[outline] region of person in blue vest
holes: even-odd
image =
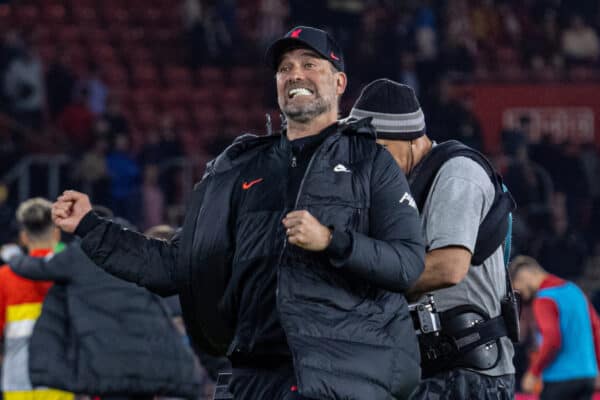
[[[526,256],[517,256],[510,264],[509,272],[515,289],[520,291],[523,301],[533,301],[533,311],[540,335],[540,343],[538,351],[522,380],[521,387],[524,392],[534,392],[540,381],[543,385],[540,400],[566,399],[575,400],[592,399],[600,358],[600,320],[595,310],[584,294],[574,283],[562,279],[545,271],[534,258]]]

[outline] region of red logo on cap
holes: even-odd
[[[293,31],[290,36],[292,38],[298,38],[300,34],[302,31],[302,29],[297,29]]]
[[[341,60],[333,53],[333,50],[330,54],[330,57],[335,60],[337,61]]]

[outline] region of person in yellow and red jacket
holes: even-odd
[[[43,281],[33,281],[20,277],[13,272],[6,265],[0,268],[0,328],[4,341],[4,356],[2,364],[2,391],[5,400],[51,400],[71,400],[75,397],[72,393],[46,388],[33,388],[30,380],[28,371],[29,341],[35,323],[41,312],[43,301],[52,283]],[[17,210],[17,220],[20,225],[20,240],[28,250],[30,255],[34,257],[46,257],[52,255],[53,250],[60,240],[60,232],[53,223],[51,217],[51,202],[41,198],[33,198],[22,203]]]

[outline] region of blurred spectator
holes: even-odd
[[[400,69],[398,75],[398,81],[413,88],[415,95],[419,96],[419,92],[420,88],[419,81],[416,68],[416,59],[413,53],[407,52],[403,52],[400,57]]]
[[[591,247],[592,251],[586,262],[583,274],[575,281],[589,297],[592,301],[593,305],[599,310],[600,303],[597,302],[600,300],[600,240],[595,240]]]
[[[81,249],[78,243],[74,243],[49,260],[22,256],[10,259],[10,268],[20,276],[36,281],[51,280],[56,283],[48,293],[42,311],[31,336],[29,360],[32,380],[36,386],[43,386],[100,396],[105,400],[149,399],[158,394],[196,398],[200,388],[197,369],[192,352],[182,341],[172,325],[163,303],[159,297],[136,285],[116,278],[96,266]]]
[[[86,151],[80,161],[76,169],[74,178],[79,184],[83,192],[93,197],[99,204],[109,204],[110,198],[109,194],[110,182],[107,167],[107,154],[109,149],[109,145],[106,138],[97,138],[92,146],[90,150]]]
[[[17,130],[12,132],[5,132],[0,135],[0,177],[2,176],[16,166],[18,162],[25,152],[24,146],[25,138]]]
[[[421,2],[422,3],[416,13],[414,26],[415,34],[416,56],[419,61],[422,62],[432,61],[436,59],[438,55],[437,34],[437,26],[435,14],[430,0],[426,0]]]
[[[516,146],[515,155],[511,159],[507,171],[504,175],[504,181],[511,192],[518,206],[518,214],[522,216],[530,223],[541,218],[545,218],[549,215],[551,198],[553,191],[553,184],[548,172],[544,170],[541,166],[530,160],[528,153],[528,148],[526,142]]]
[[[184,156],[183,145],[176,126],[172,116],[166,114],[161,117],[159,131],[161,137],[160,141],[161,155],[163,161],[175,159]],[[176,164],[164,167],[161,174],[161,186],[166,197],[167,204],[173,204],[179,194],[178,187],[178,179],[175,178],[179,175],[180,167]]]
[[[111,208],[116,215],[131,221],[134,225],[138,225],[140,214],[140,168],[131,153],[129,137],[123,134],[116,135],[114,150],[110,151],[106,158],[106,164],[111,183],[110,186]]]
[[[522,115],[519,119],[518,125],[513,127],[505,126],[501,133],[502,149],[505,154],[510,157],[516,157],[518,152],[521,148],[523,146],[527,144],[529,140],[531,121],[529,115]]]
[[[476,2],[470,13],[472,26],[472,31],[479,48],[485,56],[489,68],[493,66],[495,51],[499,46],[499,40],[501,29],[501,22],[499,12],[494,6],[494,0],[481,0]]]
[[[2,226],[2,230],[0,232],[0,245],[17,241],[18,229],[14,216],[14,210],[8,202],[9,194],[9,186],[3,183],[0,183],[0,226]]]
[[[290,26],[299,25],[324,26],[326,23],[329,16],[327,12],[327,2],[322,0],[289,0],[290,14]]]
[[[388,69],[388,64],[394,63],[394,49],[387,48],[386,43],[386,37],[393,37],[392,33],[386,25],[384,21],[388,16],[384,7],[380,5],[371,5],[362,13],[359,25],[360,29],[358,35],[361,39],[348,47],[341,47],[354,53],[357,59],[368,60],[377,60],[377,62],[361,63],[354,67],[356,69],[361,81],[366,82],[386,75],[386,69]],[[388,57],[381,57],[381,54],[388,54]]]
[[[459,117],[459,123],[457,127],[455,139],[459,140],[463,143],[481,152],[484,152],[483,141],[483,136],[481,126],[477,116],[475,114],[472,109],[472,100],[466,96],[460,103],[461,107]]]
[[[106,112],[102,115],[101,119],[105,120],[108,125],[107,131],[111,140],[111,146],[115,135],[120,134],[126,134],[130,132],[129,125],[127,120],[122,112],[120,99],[115,95],[109,95],[107,103]]]
[[[554,68],[558,68],[562,65],[562,60],[559,49],[560,43],[560,28],[558,22],[558,17],[555,10],[547,9],[543,14],[540,22],[531,24],[527,34],[523,36],[524,42],[523,48],[529,65],[538,70],[542,70],[547,67]]]
[[[551,177],[555,177],[559,174],[559,170],[561,167],[563,155],[560,145],[554,142],[555,140],[550,132],[542,132],[540,140],[536,143],[529,143],[529,152],[532,160],[538,163],[550,173]]]
[[[44,103],[44,91],[43,68],[41,61],[35,53],[33,49],[23,45],[20,49],[19,54],[10,61],[5,72],[3,84],[4,90],[8,103],[8,107],[13,118],[23,126],[37,130],[42,129],[43,117],[42,111]]]
[[[326,20],[322,22],[327,25],[333,36],[337,39],[338,43],[342,49],[349,49],[356,43],[357,33],[355,27],[359,26],[362,14],[367,6],[366,2],[359,0],[324,0],[326,7]]]
[[[72,101],[76,79],[74,73],[69,66],[69,58],[68,54],[63,48],[59,48],[56,53],[49,66],[45,76],[46,82],[46,88],[48,108],[50,119],[55,120]]]
[[[289,14],[289,9],[288,2],[284,0],[260,0],[259,11],[260,11],[259,36],[261,44],[261,49],[265,49],[276,39],[284,35],[287,29],[286,20]]]
[[[504,2],[497,5],[501,23],[501,36],[500,41],[505,45],[513,47],[517,47],[521,43],[523,30],[521,26],[522,22],[520,18],[516,13],[516,9],[506,2]]]
[[[561,146],[562,154],[559,166],[556,169],[556,175],[553,177],[556,184],[556,190],[565,193],[566,197],[566,205],[570,221],[576,226],[582,226],[585,220],[589,219],[590,215],[591,203],[590,193],[585,171],[580,154],[580,146],[573,141],[568,141]]]
[[[88,109],[95,115],[101,115],[105,113],[108,94],[108,89],[101,76],[101,70],[98,64],[91,62],[88,66],[87,75],[80,84],[87,89],[88,95]]]
[[[89,94],[86,88],[80,88],[74,97],[73,101],[63,111],[58,118],[57,125],[64,135],[64,137],[67,141],[66,145],[70,152],[76,153],[84,151],[88,149],[93,141],[92,130],[92,125],[95,117],[88,107],[88,102]]]
[[[235,3],[230,0],[228,1],[213,1],[204,3],[200,8],[201,12],[200,19],[195,22],[192,40],[193,51],[201,54],[205,60],[212,64],[227,65],[231,63],[233,56],[233,45],[234,21],[232,21],[231,14],[235,14]],[[195,0],[186,0],[186,2],[193,3]],[[201,25],[197,24],[201,21]]]
[[[13,60],[19,57],[24,46],[23,41],[21,37],[17,32],[13,30],[9,30],[4,34],[2,38],[2,42],[0,46],[0,71],[3,76],[7,67],[11,64]]]
[[[29,362],[30,339],[34,325],[40,314],[45,297],[53,282],[47,281],[34,281],[22,278],[6,267],[0,269],[0,331],[3,337],[2,382],[3,394],[5,398],[22,396],[40,399],[73,400],[73,394],[61,391],[38,387],[34,389],[30,379]],[[17,219],[21,227],[20,238],[22,243],[28,250],[30,256],[42,258],[52,254],[54,248],[60,240],[60,231],[53,225],[51,217],[51,203],[45,199],[39,198],[33,198],[22,203],[17,210]]]
[[[566,207],[566,196],[562,193],[557,192],[552,196],[551,207],[551,223],[550,230],[541,234],[539,237],[535,238],[532,247],[532,254],[536,255],[542,265],[544,265],[547,271],[564,279],[569,279],[574,280],[582,274],[585,265],[586,247],[586,243],[584,239],[574,226],[570,224]]]
[[[138,154],[138,160],[139,164],[143,167],[150,164],[159,164],[167,159],[169,155],[164,153],[162,146],[163,142],[161,135],[157,129],[151,129],[148,133],[145,141],[140,150]]]
[[[199,67],[206,59],[204,50],[206,42],[206,31],[204,23],[204,9],[201,0],[183,0],[181,6],[181,11],[185,33],[190,63],[192,67]]]
[[[562,34],[561,40],[562,46],[562,50],[568,64],[573,65],[589,65],[598,60],[598,56],[600,52],[598,37],[597,33],[589,26],[585,22],[582,16],[578,15],[573,15],[570,21],[570,25]]]
[[[442,80],[438,87],[439,92],[437,96],[433,96],[434,102],[427,105],[427,126],[428,134],[435,140],[440,142],[452,139],[457,139],[482,152],[482,134],[480,124],[476,116],[470,109],[470,102],[457,99],[452,93],[450,84],[447,80]]]
[[[576,285],[551,274],[542,268],[535,259],[525,256],[518,256],[512,262],[509,269],[514,288],[521,293],[524,302],[533,302],[533,311],[540,335],[539,349],[521,383],[522,390],[529,393],[539,392],[538,387],[544,385],[540,395],[541,400],[566,399],[591,399],[593,394],[600,361],[600,319],[584,294]]]
[[[477,44],[472,31],[472,24],[469,15],[469,8],[466,0],[455,0],[452,7],[446,7],[445,12],[446,21],[445,30],[445,35],[441,38],[444,40],[441,55],[444,67],[449,71],[461,73],[463,75],[469,75],[473,73],[475,69],[475,60],[477,49]]]
[[[142,188],[143,224],[144,229],[164,223],[165,218],[165,202],[164,195],[159,185],[159,180],[160,170],[158,165],[154,164],[147,164],[144,168],[144,175]]]

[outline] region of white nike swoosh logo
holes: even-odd
[[[333,170],[335,171],[333,172],[352,172],[344,166],[345,165],[339,164],[335,166]]]

